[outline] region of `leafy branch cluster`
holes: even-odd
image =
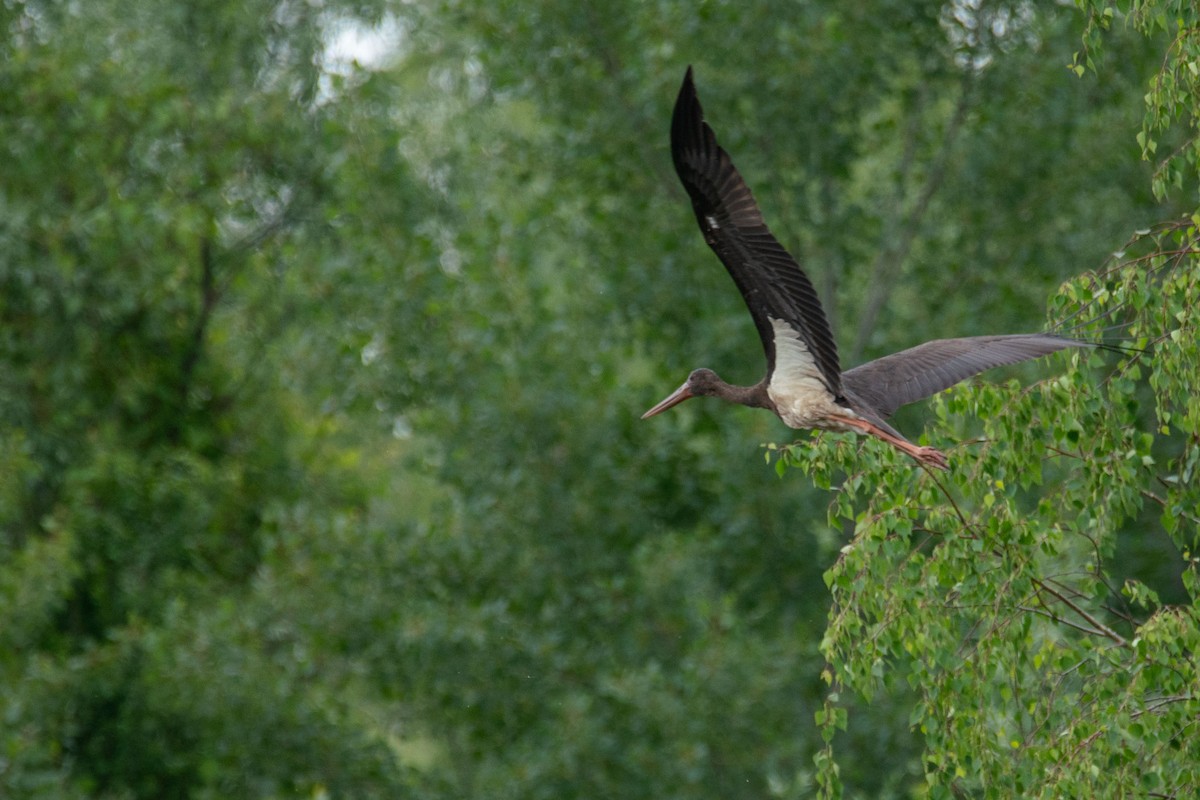
[[[924,737],[923,763],[930,796],[1117,797],[1133,794],[1183,799],[1200,791],[1200,606],[1200,474],[1200,402],[1193,385],[1200,368],[1196,307],[1200,292],[1200,217],[1141,232],[1103,270],[1066,282],[1050,304],[1059,319],[1119,320],[1121,352],[1091,350],[1074,354],[1065,373],[1022,389],[1018,382],[967,385],[934,400],[934,441],[958,439],[946,476],[913,469],[890,450],[841,438],[780,448],[778,467],[801,467],[834,493],[828,523],[854,533],[824,577],[834,600],[822,646],[830,692],[818,718],[827,744],[819,763],[824,796],[840,796],[834,732],[849,724],[842,698],[847,690],[868,702],[881,693],[912,692],[911,723]],[[1124,577],[1117,549],[1120,536],[1162,537],[1177,564],[1181,593],[1169,604],[1138,580]],[[983,420],[977,436],[965,431],[966,418]]]
[[[1146,113],[1137,139],[1144,159],[1157,161],[1152,186],[1155,196],[1163,200],[1172,189],[1183,189],[1186,183],[1194,191],[1200,167],[1200,10],[1189,0],[1138,0],[1117,4],[1102,0],[1077,0],[1077,5],[1089,16],[1083,39],[1085,48],[1073,56],[1073,67],[1081,76],[1086,68],[1096,69],[1094,55],[1104,51],[1103,35],[1116,20],[1121,20],[1148,36],[1163,34],[1169,37],[1159,68],[1151,80],[1145,98]],[[1165,141],[1169,145],[1161,155],[1158,146]],[[1183,123],[1183,131],[1176,130],[1176,123]]]

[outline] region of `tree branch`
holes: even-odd
[[[1036,578],[1032,581],[1036,586],[1050,594],[1072,610],[1096,629],[1090,632],[1106,637],[1122,647],[1128,647],[1129,643],[1126,639],[1100,621],[1064,594],[1051,586],[1046,582]],[[1068,623],[1064,620],[1059,620],[1066,624],[1079,628],[1079,626]]]
[[[200,292],[200,307],[186,348],[181,361],[178,392],[181,411],[185,407],[191,388],[192,380],[202,349],[207,327],[220,295],[216,285],[216,271],[212,240],[207,236],[200,241],[200,258],[201,272],[199,284]]]
[[[1043,608],[1039,608],[1032,606],[1021,605],[1017,607],[1022,611],[1036,614],[1044,617],[1056,623],[1062,624],[1088,634],[1092,635],[1105,636],[1103,632],[1065,619]]]

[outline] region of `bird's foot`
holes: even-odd
[[[926,446],[914,447],[910,452],[910,455],[919,462],[928,466],[941,470],[948,470],[948,461],[945,454],[935,448]]]

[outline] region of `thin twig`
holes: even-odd
[[[1036,614],[1044,617],[1056,623],[1062,624],[1088,634],[1092,635],[1103,636],[1105,635],[1102,631],[1093,629],[1068,620],[1058,616],[1042,608],[1023,606],[1017,606],[1020,610]]]
[[[1149,704],[1144,708],[1131,714],[1131,719],[1135,719],[1147,713],[1152,713],[1157,711],[1163,707],[1174,703],[1191,701],[1196,699],[1194,695],[1188,694],[1183,695],[1175,695],[1161,698]]]
[[[1097,629],[1098,634],[1102,635],[1123,647],[1128,647],[1129,643],[1125,638],[1107,626],[1066,596],[1052,587],[1047,583],[1039,579],[1033,579],[1034,584],[1038,586],[1059,600]]]

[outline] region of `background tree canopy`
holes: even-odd
[[[957,797],[1193,797],[1200,787],[1197,565],[1200,352],[1197,348],[1200,18],[1188,2],[919,2],[409,2],[259,0],[181,4],[11,0],[0,4],[0,675],[0,795],[15,797]],[[685,65],[693,64],[708,114],[777,232],[818,282],[849,365],[929,338],[1082,324],[1142,350],[1067,356],[992,376],[905,411],[898,424],[950,450],[951,472],[933,476],[874,441],[791,434],[769,415],[696,401],[645,424],[637,415],[701,363],[752,383],[762,365],[755,333],[733,286],[704,244],[670,166],[666,126]]]

